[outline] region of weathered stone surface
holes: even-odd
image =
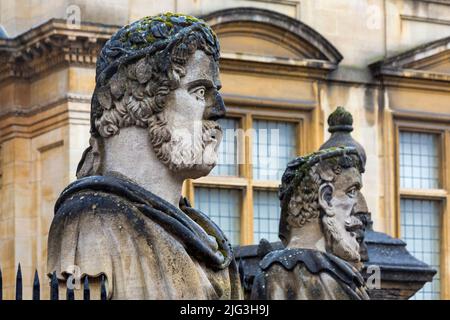
[[[361,268],[360,243],[355,232],[361,228],[362,223],[355,215],[366,202],[359,191],[362,185],[361,179],[364,163],[358,150],[353,147],[333,147],[302,157],[297,158],[288,163],[279,191],[281,210],[279,235],[285,247],[280,250],[274,250],[265,255],[259,263],[260,270],[254,277],[250,299],[339,300],[343,299],[360,300],[369,299],[363,278],[357,268]],[[258,252],[262,255],[268,250],[267,245]]]
[[[365,242],[368,248],[368,254],[369,258],[362,271],[363,276],[367,279],[371,274],[367,274],[367,267],[372,266],[379,266],[381,274],[381,287],[377,289],[375,288],[368,291],[372,299],[381,299],[385,300],[396,299],[408,299],[424,286],[426,282],[432,281],[433,277],[437,271],[414,257],[407,251],[405,242],[399,239],[393,238],[383,233],[374,231],[370,224],[365,233]]]
[[[336,105],[344,105],[354,116],[354,135],[366,148],[369,161],[363,178],[366,199],[372,211],[375,229],[392,235],[396,234],[396,222],[398,193],[394,191],[396,159],[393,118],[401,115],[419,121],[419,129],[425,124],[434,128],[450,122],[450,107],[448,103],[448,81],[436,81],[439,73],[448,74],[448,63],[429,41],[449,35],[450,26],[442,23],[450,14],[448,1],[394,0],[381,12],[372,0],[363,0],[343,3],[339,1],[220,1],[175,1],[119,0],[109,1],[105,8],[105,0],[71,1],[71,5],[79,3],[82,11],[80,26],[66,24],[66,4],[56,5],[56,1],[2,1],[2,23],[10,38],[0,40],[1,65],[11,71],[25,67],[24,73],[0,72],[8,78],[1,82],[0,89],[2,158],[10,157],[9,145],[16,139],[27,138],[31,144],[28,162],[30,169],[26,185],[4,183],[1,192],[2,200],[0,246],[8,248],[0,262],[3,268],[10,265],[15,269],[24,256],[34,256],[29,279],[37,266],[40,275],[44,274],[46,260],[38,257],[45,251],[49,225],[37,221],[53,217],[53,203],[47,192],[42,192],[48,170],[55,172],[54,166],[62,167],[53,180],[45,183],[52,186],[52,193],[56,198],[64,186],[75,179],[76,166],[89,140],[89,118],[90,100],[95,83],[95,60],[98,50],[117,29],[119,24],[166,11],[218,16],[216,22],[224,18],[213,13],[232,7],[232,16],[241,17],[240,11],[249,12],[248,5],[261,11],[261,19],[244,28],[244,23],[233,23],[233,34],[211,23],[221,42],[221,66],[222,94],[230,107],[239,111],[244,104],[254,106],[263,114],[290,110],[295,117],[303,115],[309,118],[311,109],[316,110],[304,124],[315,134],[304,139],[308,150],[318,149],[327,134],[323,124]],[[306,60],[295,60],[293,65],[284,66],[279,63],[290,61],[258,46],[259,35],[267,36],[272,47],[285,49],[287,44],[298,46],[297,54],[309,46],[292,40],[289,29],[269,28],[274,24],[261,9],[280,14],[286,23],[286,15],[309,26],[334,46],[344,57],[336,71],[329,75],[330,80],[317,81],[317,70],[312,68],[308,74],[295,72]],[[367,64],[384,58],[386,47],[390,57],[396,53],[413,52],[415,47],[426,43],[423,54],[414,54],[414,60],[392,68],[393,76],[382,76],[382,81],[371,76]],[[24,217],[30,220],[27,225],[34,226],[33,233],[25,236],[36,239],[34,247],[15,249],[14,242],[24,236],[13,221]],[[256,54],[262,56],[261,63],[254,62],[255,56],[242,55],[234,42],[239,38],[250,47],[257,44]],[[23,168],[22,160],[2,164],[1,174],[11,177],[12,167]],[[3,280],[4,297],[13,297],[14,276]],[[41,167],[41,152],[46,150],[54,156],[45,169]],[[446,282],[441,282],[442,296],[448,300],[450,291]],[[242,229],[250,235],[245,238],[246,245],[253,242],[251,230]],[[10,203],[30,203],[28,210]],[[441,275],[448,275],[450,266],[442,266]],[[64,46],[59,48],[53,39],[63,39]],[[16,58],[11,61],[2,59],[5,53]],[[185,195],[192,196],[194,188],[188,187]],[[443,258],[448,257],[448,245],[442,252]],[[34,70],[33,77],[28,78],[28,72]],[[28,290],[24,290],[25,297],[31,297]],[[410,72],[400,72],[404,67]],[[386,26],[377,22],[387,21]],[[301,139],[298,144],[305,146]]]
[[[279,193],[281,211],[279,229],[279,236],[285,248],[268,252],[259,263],[260,270],[256,273],[252,286],[251,299],[277,299],[324,300],[349,299],[356,300],[369,299],[364,280],[359,271],[362,266],[362,252],[364,259],[367,252],[364,243],[363,229],[364,225],[358,214],[368,211],[366,201],[360,190],[362,186],[361,174],[365,169],[366,156],[362,147],[351,139],[348,134],[352,129],[352,115],[342,108],[338,108],[328,119],[332,136],[319,151],[290,161],[282,177]],[[263,241],[259,256],[270,249],[268,244]]]
[[[406,245],[402,240],[393,238],[386,234],[374,231],[371,216],[371,212],[365,203],[357,212],[364,225],[364,229],[360,234],[362,248],[367,247],[364,271],[366,278],[369,278],[366,272],[368,266],[376,266],[381,268],[383,285],[380,289],[371,289],[370,294],[372,298],[381,299],[403,299],[408,298],[421,288],[427,281],[431,281],[435,271],[424,263],[411,256],[405,247]],[[360,154],[362,159],[366,160],[366,153],[364,147],[354,140],[351,134],[353,130],[353,118],[351,114],[342,107],[338,107],[328,118],[330,137],[320,148],[324,149],[332,147],[345,146],[355,147]]]
[[[371,274],[367,274],[367,267],[375,265],[380,267],[381,285],[380,289],[368,289],[368,293],[371,299],[392,300],[402,300],[410,298],[415,293],[422,288],[425,283],[431,281],[436,272],[430,267],[412,256],[406,249],[406,245],[402,240],[393,238],[383,233],[378,232],[368,229],[365,234],[365,240],[368,250],[368,261],[365,261],[361,273],[366,281]],[[235,247],[236,258],[239,263],[239,269],[241,273],[241,279],[245,298],[249,299],[255,275],[259,272],[259,263],[264,255],[273,250],[280,250],[284,247],[281,242],[268,243],[264,240],[258,245],[245,246]],[[260,253],[262,247],[265,249]]]
[[[193,17],[169,13],[153,17],[147,17],[120,29],[104,46],[97,61],[96,86],[91,105],[91,132],[90,145],[85,151],[77,169],[78,180],[67,187],[58,199],[48,241],[48,274],[55,272],[62,286],[69,275],[94,278],[105,274],[107,282],[107,296],[111,299],[237,299],[241,297],[239,278],[231,246],[221,230],[204,214],[193,209],[185,199],[180,202],[182,183],[187,178],[196,178],[208,174],[216,164],[218,146],[221,140],[222,131],[216,120],[225,115],[225,106],[219,93],[220,85],[218,66],[219,48],[216,36],[204,22]]]
[[[372,285],[366,290],[372,299],[407,299],[420,289],[427,281],[431,281],[436,271],[409,254],[403,241],[373,230],[371,215],[361,191],[357,189],[355,193],[358,200],[352,210],[351,216],[359,219],[362,224],[355,224],[356,228],[350,228],[356,235],[359,245],[359,253],[360,261],[352,261],[353,263],[363,261],[365,265],[359,265],[364,281],[369,281]],[[286,206],[283,202],[284,193],[288,193],[285,182],[290,181],[288,169],[281,188],[282,212],[280,223],[280,238],[284,242],[271,244],[263,239],[258,246],[251,246],[239,248],[237,252],[240,262],[241,277],[246,297],[249,297],[250,293],[254,296],[254,287],[260,287],[261,273],[270,278],[275,278],[273,274],[266,272],[267,257],[277,255],[281,252],[287,252],[283,260],[277,259],[287,270],[292,270],[295,263],[298,260],[289,248],[289,242],[287,238],[294,232],[289,224],[289,214],[286,214]],[[350,134],[353,130],[353,119],[351,114],[342,107],[338,107],[328,118],[329,130],[332,135],[321,147],[323,157],[332,150],[349,147],[360,156],[360,172],[364,172],[366,161],[366,154],[364,149]],[[296,243],[300,248],[311,244],[320,250],[318,236],[321,231],[312,229],[307,233],[300,236]],[[285,270],[279,268],[277,277],[281,284],[281,289],[298,290],[295,286],[296,281],[291,272],[289,278],[281,276],[286,274]],[[300,216],[305,207],[304,203],[307,198],[300,193],[293,205],[289,204],[289,210],[300,211]],[[320,295],[294,295],[289,298],[312,299],[331,298]],[[301,178],[304,174],[305,168],[301,173],[291,172],[290,176],[295,176],[293,180]],[[294,160],[288,165],[294,168],[299,166],[302,161],[307,161],[300,158],[296,164]],[[313,210],[309,210],[306,215],[309,219],[314,218]],[[344,187],[338,183],[339,179],[330,179],[338,187]],[[353,172],[347,176],[347,180],[360,173]],[[373,280],[374,275],[380,277],[378,285]],[[309,224],[308,218],[302,223]],[[379,272],[375,275],[373,267]],[[307,190],[304,184],[302,190]],[[343,294],[337,298],[344,298]],[[307,264],[304,259],[302,263]],[[302,192],[307,195],[306,191]]]

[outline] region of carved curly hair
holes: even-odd
[[[325,182],[331,182],[345,169],[352,167],[358,168],[361,173],[363,169],[360,156],[356,149],[352,147],[340,147],[321,150],[303,157],[299,157],[289,162],[285,171],[282,177],[282,183],[279,188],[279,196],[281,209],[281,213],[279,229],[279,235],[281,240],[286,241],[290,227],[301,227],[313,219],[318,218],[320,214],[318,199],[318,191],[321,184]]]
[[[97,62],[96,86],[91,105],[91,134],[95,136],[109,137],[115,135],[121,128],[131,126],[148,127],[155,123],[165,121],[157,116],[165,107],[166,96],[179,86],[180,80],[185,74],[185,65],[192,54],[197,50],[203,51],[217,61],[219,57],[219,45],[216,35],[202,20],[186,15],[168,13],[144,18],[120,29],[104,46]]]

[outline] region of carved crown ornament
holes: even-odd
[[[14,38],[0,39],[0,83],[11,78],[30,79],[46,71],[59,66],[67,64],[74,64],[95,67],[97,56],[104,44],[118,28],[118,26],[109,26],[87,23],[83,23],[77,27],[67,24],[65,20],[57,19],[52,19],[47,22],[24,33]]]

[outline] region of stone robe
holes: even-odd
[[[157,196],[125,178],[112,176],[90,176],[76,181],[67,187],[60,196],[55,206],[55,216],[50,229],[48,244],[48,268],[49,274],[55,271],[60,282],[64,283],[74,266],[78,267],[82,276],[98,277],[103,274],[107,280],[107,295],[109,299],[241,299],[241,294],[239,277],[230,244],[220,229],[204,214],[190,207],[186,199],[180,203],[180,210]]]
[[[315,250],[307,249],[285,249],[271,252],[264,257],[260,263],[261,272],[255,278],[252,289],[251,299],[262,300],[368,300],[369,298],[365,289],[364,280],[358,271],[347,262],[333,255]]]

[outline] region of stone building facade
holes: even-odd
[[[124,0],[96,0],[22,1],[0,0],[0,265],[3,275],[4,298],[13,298],[15,273],[19,262],[23,273],[26,299],[31,296],[30,288],[35,267],[42,276],[45,272],[47,238],[55,201],[64,186],[75,179],[75,171],[82,152],[88,144],[90,100],[94,86],[96,56],[102,46],[118,27],[145,16],[167,11],[180,12],[202,17],[212,26],[221,41],[222,53],[221,62],[222,92],[228,108],[228,116],[222,123],[223,128],[236,129],[244,134],[225,136],[222,148],[222,163],[210,176],[185,183],[184,192],[198,208],[210,212],[236,245],[254,244],[264,237],[276,241],[278,213],[277,189],[281,172],[290,158],[318,149],[327,136],[325,119],[340,104],[354,115],[354,136],[366,149],[368,157],[363,189],[371,209],[375,229],[406,240],[411,253],[438,269],[438,276],[416,298],[450,298],[450,80],[450,0],[174,0],[166,1]]]

